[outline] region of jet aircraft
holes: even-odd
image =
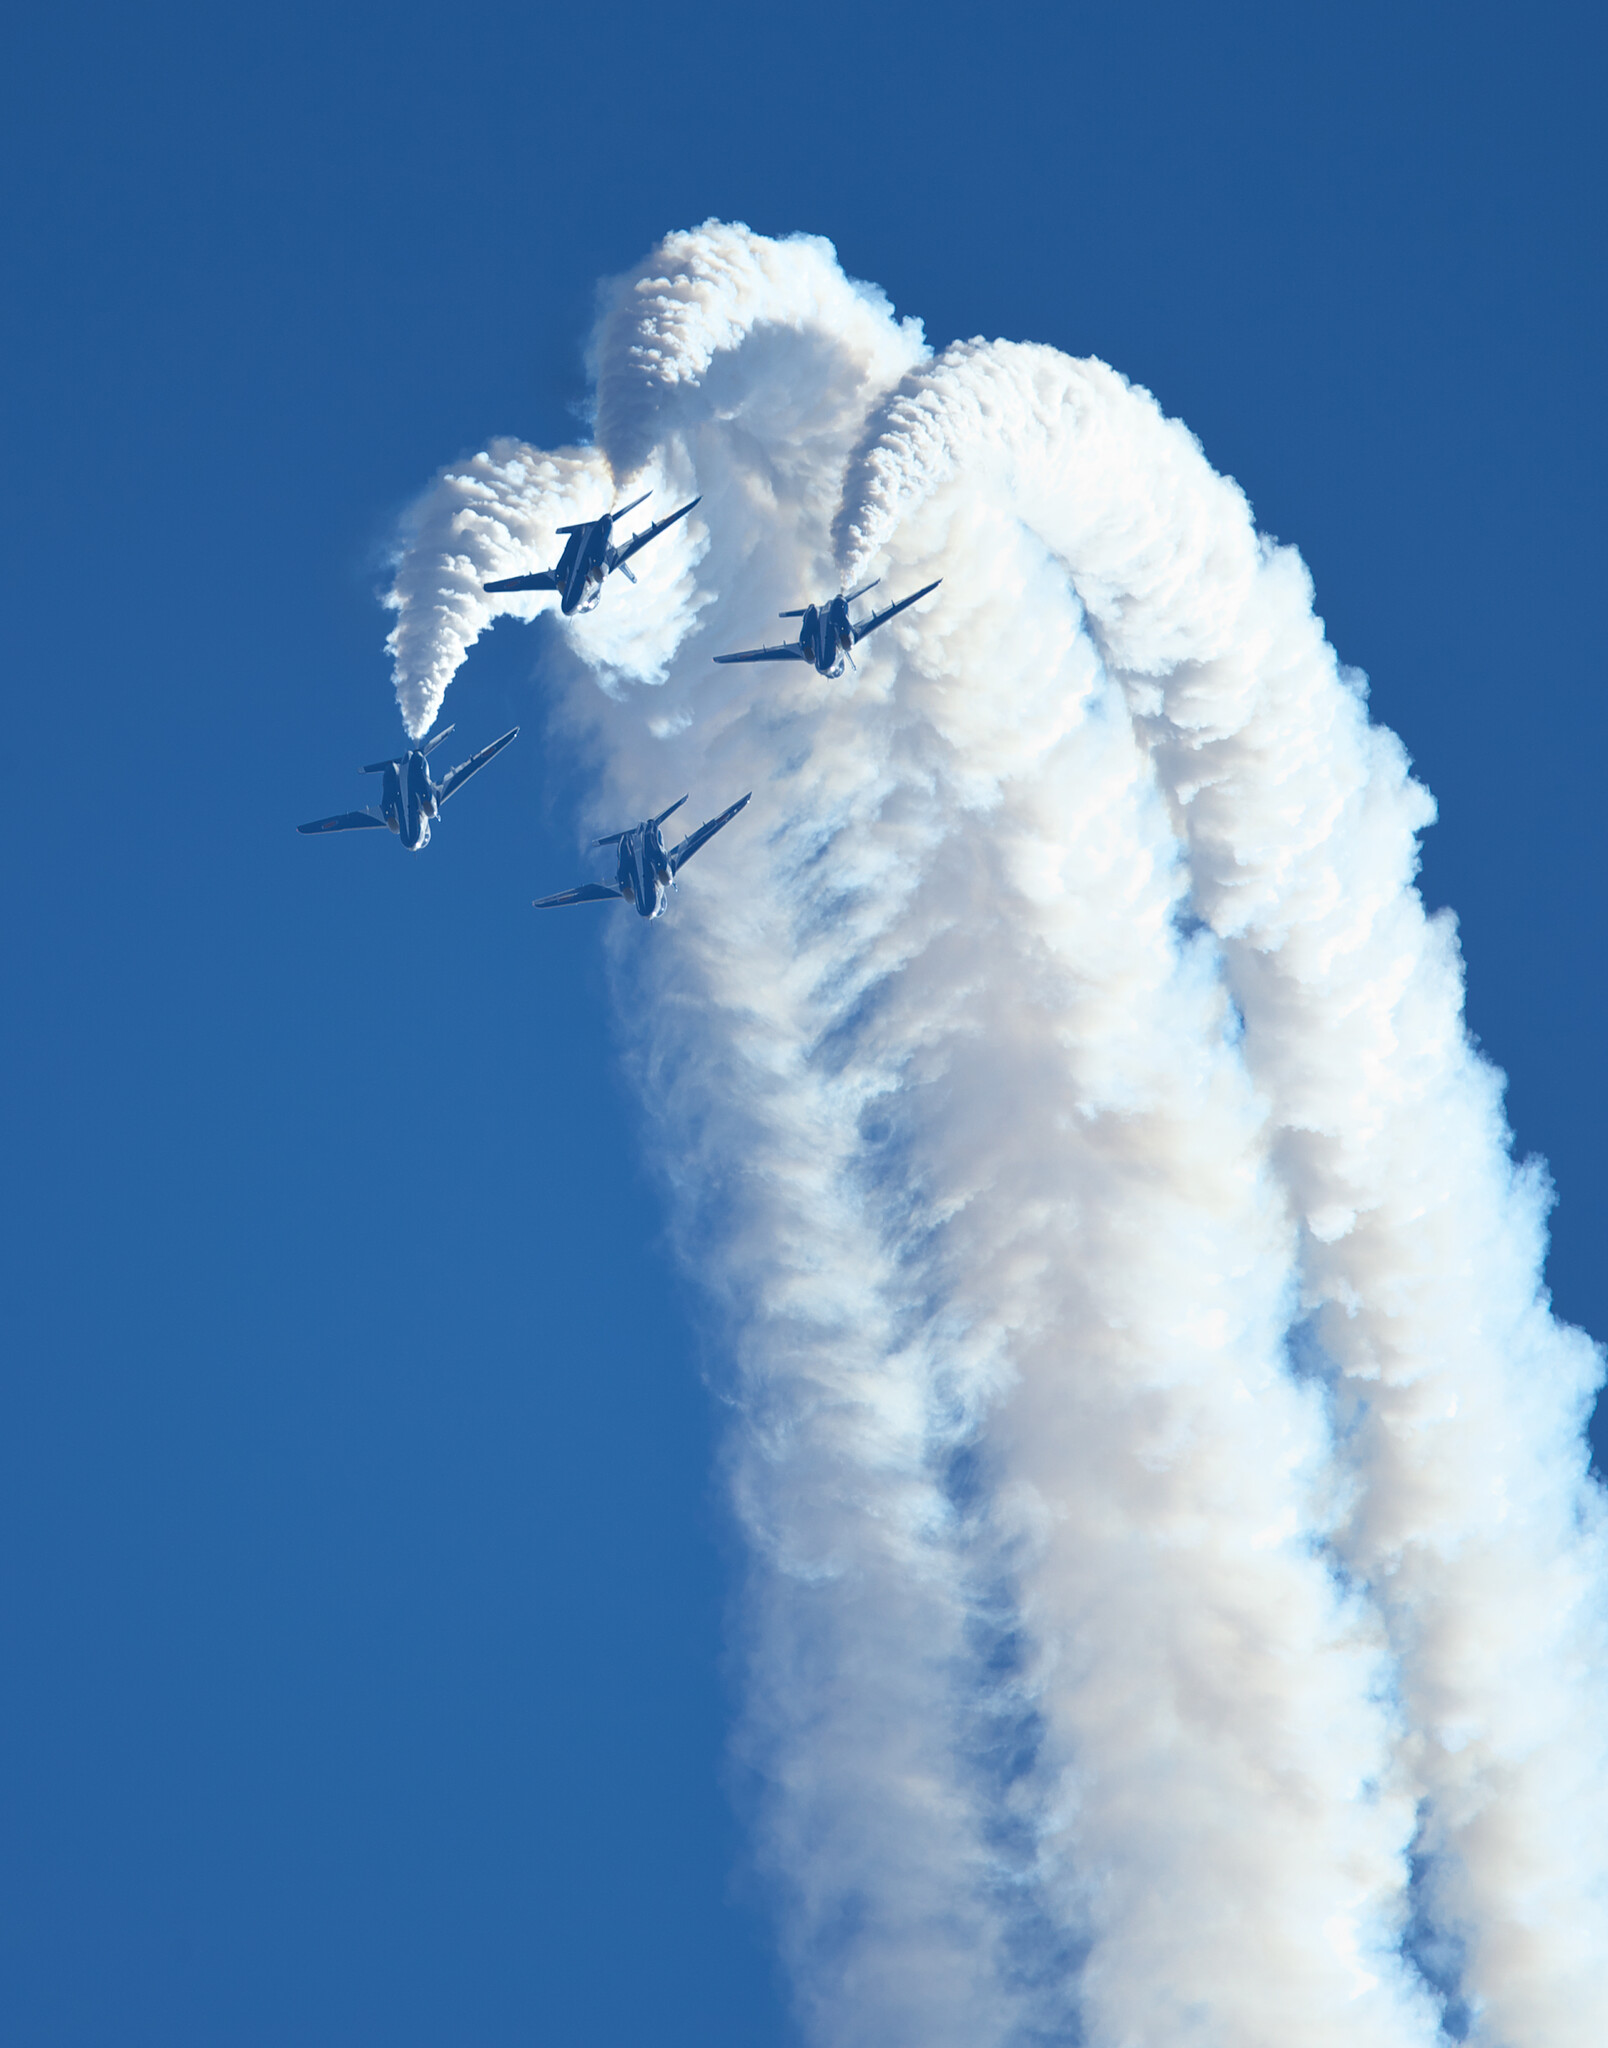
[[[594,841],[594,846],[618,845],[616,882],[612,885],[593,883],[535,900],[534,907],[556,907],[586,902],[621,899],[631,902],[640,916],[651,919],[660,916],[666,907],[667,893],[682,866],[750,802],[751,792],[682,839],[673,849],[666,850],[661,826],[688,799],[684,796],[663,813],[632,828]]]
[[[428,757],[455,728],[450,725],[421,747],[410,749],[402,758],[366,765],[362,772],[383,774],[381,808],[366,807],[298,826],[303,835],[385,827],[400,838],[405,849],[420,851],[430,842],[432,820],[438,816],[440,808],[463,784],[517,736],[517,726],[450,771],[436,784],[428,768]]]
[[[802,622],[797,641],[712,657],[718,663],[798,660],[812,663],[820,675],[832,680],[843,674],[845,659],[854,667],[852,649],[874,630],[936,588],[942,577],[856,626],[848,619],[848,606],[878,585],[879,578],[846,595],[839,595],[823,605],[813,605],[779,614],[782,618],[799,618]]]
[[[617,547],[612,542],[613,523],[646,501],[651,492],[614,512],[594,520],[559,527],[556,531],[568,537],[559,563],[551,570],[503,579],[482,585],[485,592],[554,591],[561,593],[561,611],[565,616],[592,611],[598,603],[606,576],[618,568],[633,584],[637,579],[627,565],[630,557],[687,514],[702,500],[697,498]]]

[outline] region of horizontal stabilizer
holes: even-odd
[[[808,607],[779,612],[778,616],[783,619],[803,617]]]
[[[703,824],[679,843],[668,855],[673,877],[691,857],[742,810],[751,799],[750,791],[715,818]]]
[[[600,884],[588,884],[533,901],[533,907],[558,907],[587,902],[621,899],[623,893],[618,887]]]
[[[550,570],[493,581],[482,585],[483,591],[489,594],[534,591],[557,591],[560,587],[557,576]],[[569,529],[558,529],[562,532]]]
[[[388,769],[394,768],[401,770],[402,761],[394,760],[385,760],[370,764],[365,764],[361,772],[366,774],[383,773]]]
[[[300,825],[296,828],[300,834],[325,833],[386,827],[387,820],[377,811],[365,808]]]

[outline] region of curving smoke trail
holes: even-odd
[[[732,1496],[751,1545],[743,1750],[765,1790],[757,1825],[809,2034],[833,2045],[1034,2043],[1405,2048],[1448,2033],[1504,2048],[1608,2039],[1608,1630],[1602,1509],[1581,1438],[1599,1356],[1551,1318],[1540,1282],[1547,1187],[1511,1159],[1497,1076],[1467,1042],[1454,929],[1425,916],[1412,877],[1431,803],[1325,643],[1299,556],[1266,541],[1186,431],[1108,368],[1038,348],[969,342],[933,356],[876,292],[843,278],[829,245],[711,224],[670,239],[608,293],[596,337],[597,446],[549,454],[506,441],[443,473],[413,513],[392,594],[398,699],[419,734],[493,609],[531,615],[551,600],[483,597],[479,582],[554,558],[554,525],[645,486],[705,501],[641,558],[642,585],[543,635],[555,722],[596,750],[599,816],[641,816],[689,786],[704,816],[752,785],[754,804],[697,866],[667,925],[609,922],[617,975],[651,988],[664,1028],[635,1058],[695,1265],[729,1331]],[[944,575],[940,596],[882,630],[838,682],[799,667],[715,668],[709,654],[775,635],[774,613],[878,572],[893,596]]]

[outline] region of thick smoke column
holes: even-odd
[[[507,441],[444,473],[416,510],[393,592],[398,698],[419,733],[494,607],[527,615],[552,601],[481,596],[479,582],[554,558],[553,527],[645,487],[705,499],[588,618],[540,627],[556,725],[596,746],[609,824],[691,789],[700,816],[753,785],[754,804],[696,868],[666,925],[609,930],[618,976],[651,985],[667,1028],[637,1059],[697,1270],[729,1331],[732,1495],[752,1547],[744,1751],[765,1787],[760,1827],[807,2031],[826,2044],[1370,2044],[1596,2044],[1606,2037],[1608,1643],[1601,1506],[1580,1433],[1599,1371],[1593,1346],[1552,1321],[1540,1283],[1546,1185],[1511,1160],[1497,1077],[1467,1042],[1454,930],[1425,916],[1412,879],[1430,802],[1324,641],[1300,558],[1256,535],[1246,503],[1180,426],[1108,368],[1038,348],[965,343],[936,356],[816,240],[772,241],[716,224],[669,240],[609,293],[596,338],[597,446],[550,455]],[[774,613],[880,572],[894,596],[942,574],[943,592],[866,643],[858,674],[712,666],[709,654],[775,634]]]

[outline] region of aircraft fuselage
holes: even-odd
[[[439,814],[439,791],[429,772],[427,757],[421,750],[411,750],[403,761],[388,764],[384,770],[381,807],[387,825],[408,851],[420,851],[430,842],[431,820]]]
[[[553,568],[487,582],[481,587],[494,594],[510,591],[558,591],[561,611],[565,617],[592,611],[599,602],[606,577],[618,568],[632,584],[637,580],[628,558],[686,515],[701,501],[696,498],[616,547],[612,538],[614,524],[653,494],[648,491],[628,505],[594,519],[557,528],[566,539],[559,561]]]
[[[846,654],[854,643],[854,635],[849,623],[847,601],[840,595],[825,605],[810,604],[803,612],[798,642],[819,674],[829,679],[840,677],[844,671]]]
[[[617,886],[642,917],[652,919],[664,912],[673,876],[661,826],[650,820],[621,836],[618,849]]]
[[[613,522],[612,515],[604,515],[598,520],[570,534],[556,572],[561,588],[561,611],[565,616],[590,612],[598,604],[609,567],[608,560]]]
[[[439,783],[431,775],[427,759],[454,728],[449,725],[430,742],[389,760],[365,764],[363,774],[381,775],[380,804],[309,822],[296,828],[302,835],[386,828],[410,851],[421,851],[430,841],[432,824],[445,801],[517,736],[517,726],[451,769]]]

